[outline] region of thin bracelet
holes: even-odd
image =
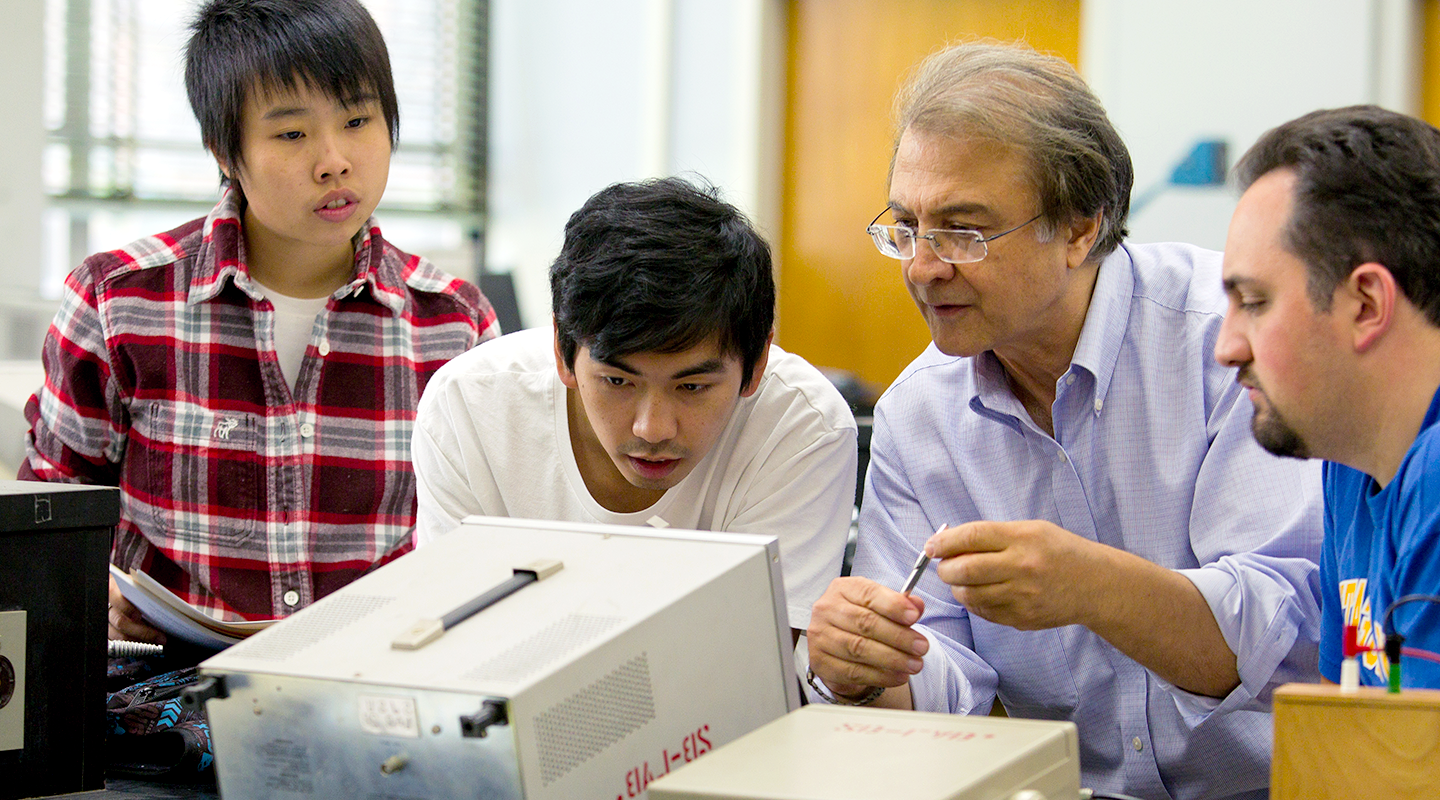
[[[868,706],[878,700],[885,691],[885,687],[878,686],[872,687],[866,694],[855,700],[851,700],[829,692],[817,678],[812,669],[807,666],[806,681],[822,700],[831,704],[849,706]]]

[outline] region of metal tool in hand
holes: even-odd
[[[918,583],[919,580],[932,558],[922,550],[913,567],[911,572],[902,589],[900,590],[902,595],[909,595]],[[943,524],[936,532],[937,534],[947,528],[949,524]]]

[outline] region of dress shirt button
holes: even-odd
[[[1101,413],[1103,405],[1103,400],[1097,397],[1094,402],[1094,410],[1096,414]]]
[[[294,608],[300,601],[300,596],[298,592],[292,589],[285,592],[282,599],[286,606]],[[1135,739],[1138,747],[1139,740]]]
[[[304,438],[309,438],[313,436],[315,431],[314,425],[310,423],[304,423],[299,426],[299,433]]]
[[[1135,751],[1139,752],[1143,750],[1144,746],[1142,740],[1138,737],[1134,737],[1132,740],[1132,746]]]
[[[328,340],[322,340],[317,349],[319,353],[319,355],[323,357],[329,354],[331,349]]]
[[[1066,454],[1063,450],[1058,453],[1057,458],[1060,463],[1066,463],[1068,459]]]
[[[1064,383],[1068,386],[1073,384],[1076,376],[1072,373],[1068,373],[1064,378]]]

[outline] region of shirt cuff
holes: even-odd
[[[1295,648],[1297,632],[1282,612],[1270,618],[1246,619],[1246,612],[1254,615],[1255,609],[1246,609],[1246,592],[1237,576],[1222,567],[1177,570],[1195,585],[1207,602],[1227,645],[1235,655],[1240,684],[1225,697],[1216,698],[1195,694],[1179,688],[1156,676],[1156,680],[1170,692],[1188,723],[1196,725],[1212,714],[1244,709],[1269,711],[1269,696],[1274,685],[1285,680],[1285,662]]]
[[[1231,573],[1218,569],[1197,568],[1177,570],[1180,574],[1190,580],[1202,594],[1214,617],[1226,643],[1233,653],[1238,653],[1240,649],[1240,608],[1228,607],[1225,602],[1237,585],[1237,580]]]
[[[942,647],[939,640],[926,628],[917,624],[913,629],[925,636],[929,643],[921,672],[910,679],[911,698],[915,710],[952,714],[988,714],[995,699],[993,688],[981,697],[975,686],[956,662]],[[796,672],[802,677],[801,684],[808,701],[824,704],[829,702],[817,695],[803,679],[808,663],[808,650],[803,633],[796,649]],[[977,664],[983,664],[977,657],[972,655]]]
[[[968,677],[958,661],[945,649],[935,635],[923,626],[917,624],[913,629],[926,637],[930,647],[922,660],[923,664],[921,672],[910,679],[910,688],[914,710],[958,714],[989,714],[995,698],[993,686],[987,691],[978,691],[974,681]],[[984,664],[972,653],[977,666]],[[993,677],[994,672],[986,668]]]

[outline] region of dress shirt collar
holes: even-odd
[[[245,262],[244,238],[242,232],[243,198],[234,187],[227,187],[218,203],[205,220],[203,240],[194,263],[191,285],[187,302],[191,305],[211,300],[221,292],[229,280],[253,299],[259,299],[265,294],[249,275]],[[386,259],[383,239],[376,221],[372,216],[352,240],[355,254],[355,272],[352,279],[333,293],[333,297],[360,296],[363,288],[369,287],[371,296],[397,314],[402,312],[405,300],[404,279],[398,258]]]
[[[1133,262],[1128,251],[1122,246],[1105,258],[1100,266],[1083,326],[1067,374],[1078,368],[1089,372],[1094,380],[1094,401],[1092,405],[1098,415],[1102,408],[1126,333],[1134,288]],[[1024,418],[1028,413],[1014,396],[1002,365],[992,351],[986,351],[973,360],[975,394],[969,403],[976,413],[1014,425],[1007,417]]]
[[[1094,407],[1097,414],[1103,406],[1127,332],[1135,286],[1134,263],[1127,249],[1122,245],[1104,259],[1100,267],[1082,331],[1072,358],[1072,368],[1083,368],[1094,378]]]

